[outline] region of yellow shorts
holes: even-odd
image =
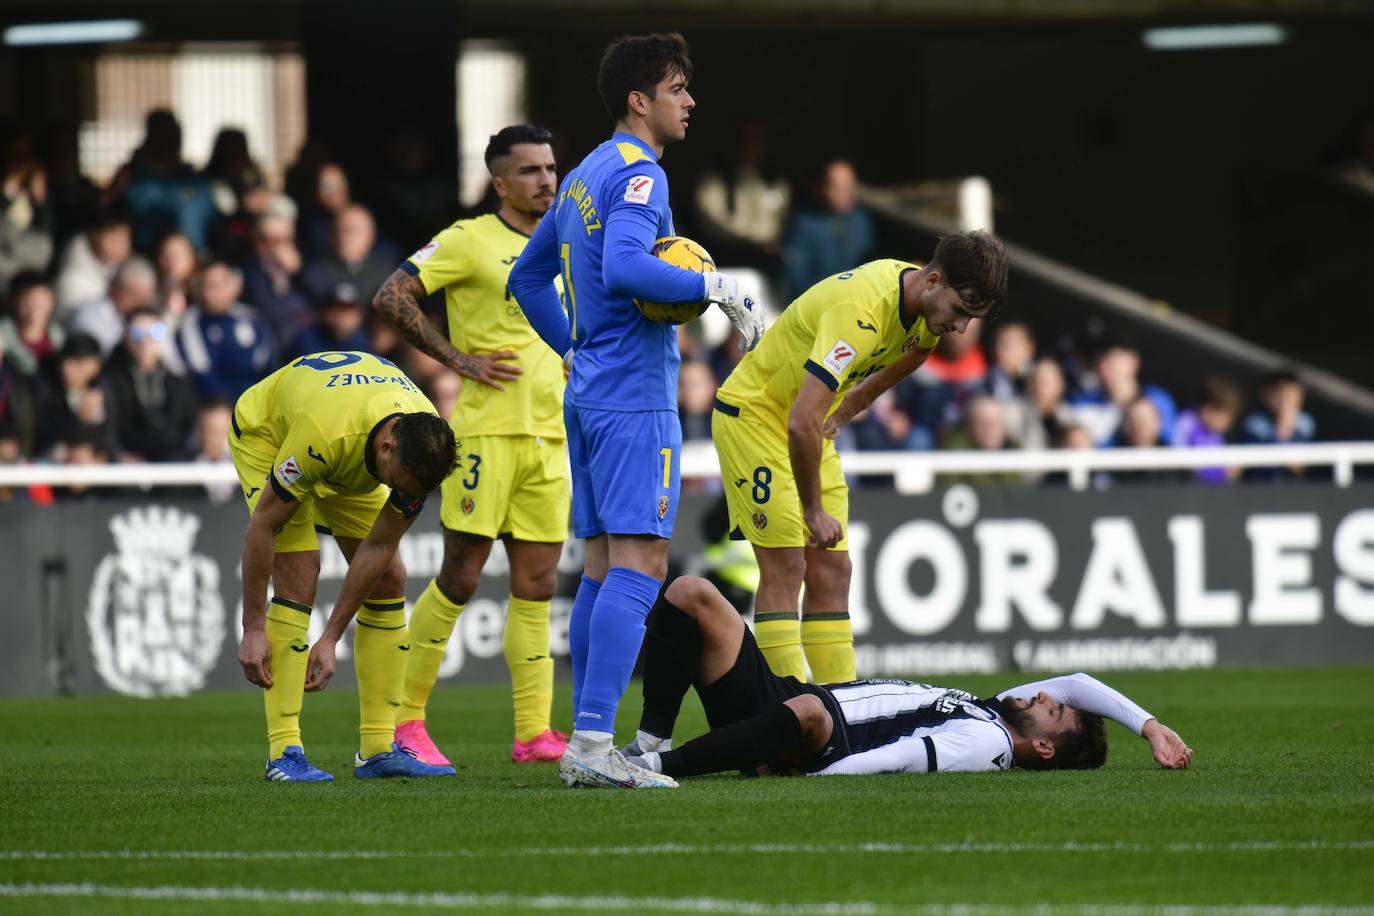
[[[446,529],[489,538],[508,535],[514,539],[535,542],[559,542],[567,539],[571,497],[571,488],[566,443],[535,436],[500,435],[496,436],[463,436],[458,439],[459,466],[442,484],[441,522]]]
[[[737,528],[750,543],[757,547],[774,548],[800,548],[806,545],[808,534],[803,518],[800,500],[792,473],[787,438],[754,418],[745,407],[737,417],[717,409],[712,412],[712,437],[718,454],[732,528]],[[847,551],[848,509],[848,490],[833,441],[825,439],[821,458],[820,479],[823,509],[840,523],[844,536],[831,550]]]
[[[389,488],[379,483],[376,489],[366,494],[340,494],[318,486],[313,495],[305,500],[285,526],[278,530],[275,539],[275,553],[286,553],[319,550],[317,531],[338,536],[363,539],[371,530],[379,513],[390,495]],[[250,433],[241,438],[231,432],[229,438],[230,451],[251,516],[272,471],[277,450],[268,442]]]

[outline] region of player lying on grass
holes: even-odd
[[[429,766],[393,746],[394,727],[410,647],[404,611],[406,573],[397,554],[397,544],[423,506],[426,497],[452,471],[457,457],[453,433],[418,387],[388,360],[363,352],[321,352],[302,357],[250,388],[235,404],[229,447],[251,515],[245,536],[242,566],[244,634],[238,657],[248,680],[264,688],[269,748],[266,778],[276,781],[329,781],[333,776],[311,764],[304,753],[299,722],[304,690],[322,690],[334,673],[335,646],[356,612],[359,619],[354,645],[360,708],[360,749],[355,764],[355,777],[454,776],[453,768]],[[312,649],[306,640],[320,567],[318,529],[332,534],[350,565],[325,631]],[[266,594],[269,576],[275,590],[269,604]]]
[[[637,739],[623,752],[636,765],[675,778],[733,770],[820,775],[1004,770],[1016,766],[1031,769],[1079,769],[1100,767],[1106,760],[1107,746],[1103,716],[1114,720],[1147,739],[1155,759],[1165,768],[1182,769],[1190,765],[1193,753],[1178,735],[1117,691],[1082,673],[1014,687],[984,701],[965,691],[895,680],[864,680],[819,686],[772,674],[753,637],[735,610],[707,580],[682,576],[671,583],[654,606],[644,644],[643,715]],[[674,749],[669,740],[687,687],[695,686],[712,730]]]

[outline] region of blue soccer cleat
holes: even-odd
[[[355,755],[355,767],[354,774],[356,778],[429,777],[451,777],[457,775],[453,766],[439,766],[427,764],[417,759],[413,752],[393,744],[393,750],[373,755],[365,760],[359,755]]]
[[[267,763],[265,777],[269,781],[328,782],[333,780],[333,775],[312,765],[304,754],[302,746],[292,745],[285,748],[282,756]]]

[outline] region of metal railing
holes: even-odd
[[[1347,488],[1354,480],[1356,466],[1374,465],[1374,442],[1337,442],[1301,445],[1227,446],[1200,448],[1122,448],[1098,450],[932,451],[921,452],[849,451],[841,453],[845,474],[856,476],[891,476],[899,494],[927,493],[936,483],[938,475],[999,474],[1037,475],[1062,472],[1075,491],[1089,488],[1094,472],[1194,469],[1216,467],[1242,468],[1304,466],[1308,468],[1329,468],[1335,485]],[[36,464],[0,466],[0,487],[39,485],[142,488],[238,483],[234,466],[226,463],[152,463],[144,464],[75,465]],[[682,477],[687,480],[720,479],[718,456],[711,442],[691,442],[684,447],[681,462]]]

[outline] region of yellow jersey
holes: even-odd
[[[283,500],[325,497],[331,494],[364,494],[381,487],[369,446],[380,424],[396,414],[438,411],[406,374],[387,360],[366,352],[328,351],[300,357],[253,386],[238,399],[233,412],[233,433],[250,446],[276,450],[269,482]],[[390,503],[408,517],[417,514],[425,500],[411,499],[394,492]]]
[[[419,279],[428,294],[444,288],[450,339],[456,349],[475,355],[507,351],[517,353],[516,363],[525,371],[516,380],[503,382],[503,391],[469,380],[464,382],[450,421],[456,436],[501,435],[539,436],[561,441],[565,438],[562,405],[565,384],[560,356],[550,349],[529,324],[507,285],[510,270],[529,239],[494,213],[479,217],[455,222],[408,259],[401,267]]]
[[[792,303],[755,348],[743,358],[717,392],[717,400],[732,410],[741,410],[766,422],[774,431],[786,434],[788,417],[806,374],[815,375],[836,394],[829,411],[837,407],[847,390],[913,348],[934,349],[940,338],[929,331],[922,317],[909,326],[904,324],[901,309],[902,275],[920,266],[892,258],[869,262],[816,283]]]

